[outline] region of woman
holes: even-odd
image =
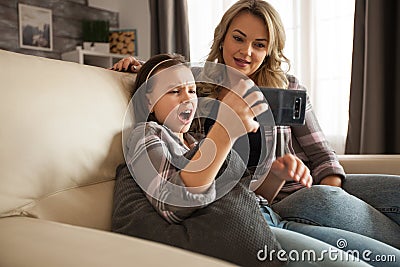
[[[398,248],[400,247],[400,226],[365,203],[335,187],[340,187],[345,176],[344,172],[337,160],[336,156],[327,143],[312,111],[310,103],[307,107],[305,125],[296,127],[281,127],[277,130],[284,133],[286,142],[286,152],[296,155],[293,160],[304,162],[310,168],[314,185],[329,185],[329,187],[321,186],[315,186],[309,190],[300,188],[304,187],[296,182],[287,182],[282,188],[279,194],[271,206],[281,217],[291,218],[289,222],[277,222],[275,225],[306,234],[336,246],[336,234],[329,235],[329,231],[334,230],[293,223],[293,217],[301,221],[317,225],[338,228],[365,235],[387,243]],[[282,53],[285,39],[283,26],[278,14],[266,1],[237,1],[223,16],[220,23],[215,30],[213,43],[207,61],[216,61],[227,65],[240,71],[248,76],[259,86],[298,89],[299,85],[296,79],[285,74],[281,67],[282,62],[288,62]],[[398,177],[387,177],[385,182],[381,181],[382,177],[377,177],[375,181],[392,185],[385,189],[399,188],[400,183]],[[249,139],[252,143],[250,159],[255,158],[251,154],[259,155],[260,139],[254,136]],[[400,203],[399,194],[392,189],[388,194],[382,194],[380,199],[392,196],[393,206]],[[255,192],[263,196],[268,187],[260,186]],[[276,216],[271,210],[264,211],[267,217]],[[365,219],[373,220],[373,224],[369,221],[360,221],[360,216]],[[257,161],[249,162],[250,166],[257,165]],[[359,213],[355,214],[351,207],[356,208]],[[384,225],[378,232],[375,228]],[[362,209],[366,209],[366,213],[360,214]],[[274,163],[270,172],[274,173]],[[218,95],[217,98],[223,99],[223,95]],[[320,208],[325,205],[325,209]],[[397,203],[395,199],[397,194]]]
[[[277,130],[285,135],[286,152],[291,154],[288,160],[297,166],[301,166],[304,162],[309,168],[313,178],[313,184],[317,185],[308,190],[296,182],[291,181],[280,185],[282,189],[276,198],[266,196],[271,206],[284,220],[280,220],[279,216],[272,211],[268,205],[262,205],[265,201],[260,197],[261,208],[265,215],[272,225],[285,228],[305,234],[335,245],[338,240],[337,228],[347,230],[339,233],[345,235],[348,243],[347,249],[365,249],[366,243],[359,247],[353,233],[359,233],[382,241],[398,248],[400,245],[399,218],[388,214],[384,215],[369,205],[367,203],[377,207],[383,203],[388,207],[397,207],[399,202],[399,194],[392,188],[399,188],[400,182],[398,177],[376,176],[370,176],[365,179],[358,176],[349,176],[345,179],[345,175],[334,153],[327,143],[320,129],[310,104],[307,104],[306,125],[298,127],[284,127]],[[300,87],[297,80],[293,77],[288,75],[282,70],[281,63],[288,62],[282,52],[285,39],[283,27],[278,14],[266,1],[247,1],[243,0],[236,3],[225,13],[220,23],[215,30],[214,39],[208,61],[218,61],[238,70],[247,75],[259,86],[296,89]],[[252,147],[251,152],[257,158],[259,151],[252,148],[259,147],[259,134],[250,137]],[[130,68],[132,62],[135,67],[136,61],[131,58],[116,64],[115,69]],[[267,187],[257,185],[256,192],[261,196],[265,195]],[[223,93],[217,95],[218,91],[214,90],[209,95],[223,100]],[[369,185],[380,185],[379,190],[363,190]],[[341,186],[350,193],[363,199],[366,203],[360,200],[342,190]],[[259,161],[255,160],[248,163],[249,167],[257,165]],[[272,164],[271,173],[279,162],[279,158]],[[300,224],[294,220],[305,222]]]

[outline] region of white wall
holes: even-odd
[[[137,29],[138,51],[138,58],[140,59],[147,60],[150,56],[150,11],[149,7],[148,0],[88,0],[89,6],[112,11],[119,13],[119,21],[120,29]]]

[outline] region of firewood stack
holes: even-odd
[[[113,53],[122,54],[137,55],[136,50],[136,30],[129,30],[125,31],[110,31],[109,37],[110,47],[110,52]]]

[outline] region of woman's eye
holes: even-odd
[[[180,91],[176,89],[174,90],[169,91],[169,93],[174,94],[180,93],[178,92]]]
[[[265,44],[261,43],[257,43],[254,45],[258,48],[265,48],[266,47]]]
[[[233,36],[234,40],[238,41],[242,41],[243,39],[239,36]]]

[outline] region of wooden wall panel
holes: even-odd
[[[110,11],[89,7],[86,0],[0,0],[0,49],[3,49],[16,52],[46,57],[60,59],[63,52],[74,50],[77,45],[82,45],[82,20],[108,20],[111,28],[118,28],[118,13]],[[53,42],[53,52],[26,49],[19,48],[18,7],[18,3],[21,3],[38,7],[47,8],[52,10]]]
[[[3,6],[2,7],[0,3],[0,27],[9,27],[14,29],[18,29],[18,13],[17,9],[11,7]],[[0,38],[1,40],[1,35]]]

